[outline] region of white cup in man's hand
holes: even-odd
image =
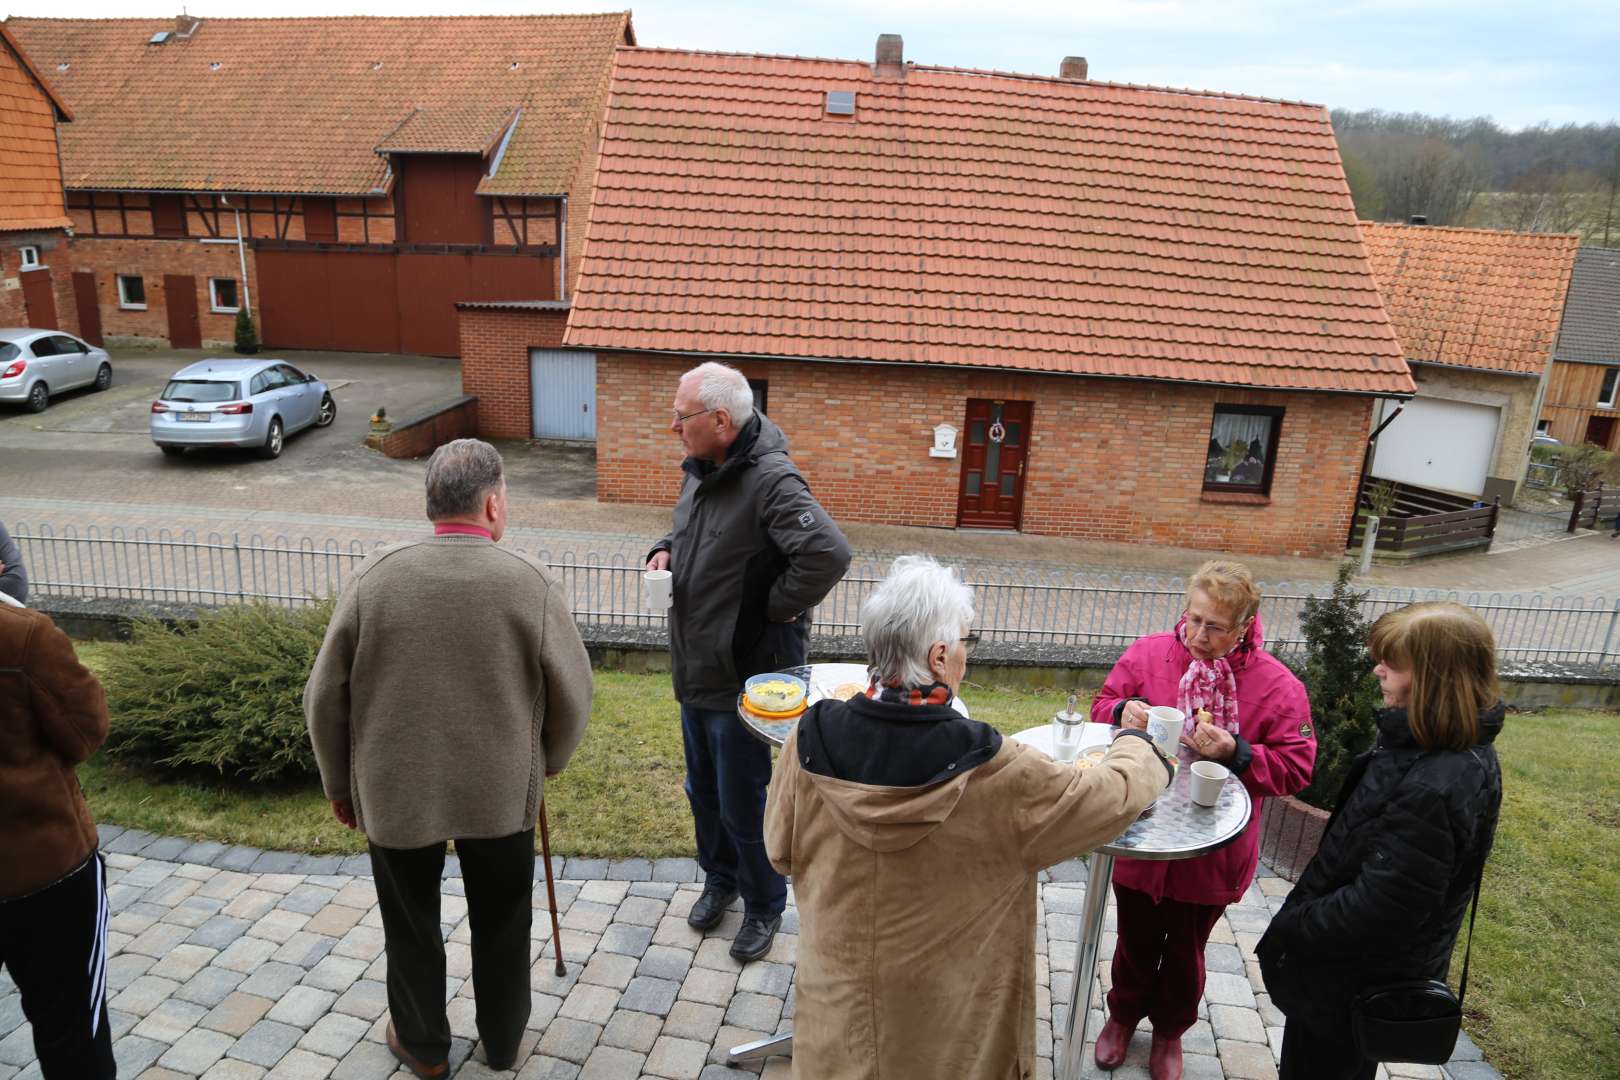
[[[644,603],[646,608],[653,611],[665,611],[672,607],[672,573],[667,570],[649,570],[644,573]]]

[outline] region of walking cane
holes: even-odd
[[[539,823],[543,856],[545,864],[547,891],[552,925],[555,960],[555,974],[560,977],[565,976],[566,971],[561,952],[560,932],[549,842],[549,833],[543,799],[539,808]]]

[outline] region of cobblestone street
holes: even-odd
[[[109,886],[109,1008],[120,1077],[144,1080],[308,1080],[409,1077],[386,1048],[386,963],[381,922],[367,856],[311,856],[207,843],[103,827]],[[557,897],[567,975],[555,976],[545,884],[537,881],[531,947],[532,1014],[514,1074],[522,1080],[616,1080],[790,1076],[791,1062],[779,1056],[746,1071],[725,1066],[727,1049],[792,1027],[798,921],[791,894],[782,929],[766,959],[742,967],[727,952],[741,916],[735,910],[707,937],[688,927],[684,916],[700,892],[692,859],[573,859],[557,860]],[[1184,1038],[1187,1080],[1273,1079],[1283,1022],[1264,992],[1252,950],[1290,884],[1262,869],[1262,876],[1217,924],[1207,952],[1208,981],[1198,1023]],[[1085,887],[1085,866],[1077,860],[1043,872],[1037,934],[1037,1076],[1052,1076],[1053,1033],[1063,1025]],[[452,1074],[464,1079],[493,1075],[476,1044],[466,907],[456,859],[449,858],[442,890],[441,918],[447,939],[449,1017],[453,1033]],[[36,1080],[33,1046],[14,985],[0,973],[0,1080]],[[1465,1035],[1444,1075],[1453,1080],[1499,1078]],[[1116,1080],[1145,1080],[1149,1034],[1141,1028]],[[1388,1076],[1442,1078],[1441,1069],[1395,1066]],[[1106,933],[1101,955],[1111,956],[1114,935]]]

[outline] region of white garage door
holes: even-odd
[[[595,353],[563,350],[531,349],[531,386],[534,438],[596,441]]]
[[[1500,408],[1452,401],[1415,398],[1378,438],[1371,472],[1374,477],[1467,495],[1481,496],[1496,443]],[[1393,406],[1386,402],[1386,415]]]

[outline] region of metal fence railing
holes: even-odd
[[[290,606],[306,604],[339,591],[366,555],[382,542],[274,538],[167,530],[29,527],[19,522],[16,533],[35,594],[54,597],[118,598],[213,606],[257,599]],[[1184,608],[1183,578],[970,567],[965,575],[976,591],[976,627],[986,642],[1121,648],[1141,635],[1171,629]],[[1372,588],[1362,605],[1368,618],[1420,600],[1452,599],[1477,609],[1492,626],[1503,660],[1605,667],[1620,656],[1620,599],[1437,589]],[[559,576],[580,623],[661,628],[665,617],[642,611],[639,559],[530,551]],[[1299,655],[1304,643],[1299,621],[1307,597],[1328,595],[1327,583],[1263,583],[1262,617],[1269,650],[1282,656]],[[813,613],[818,634],[858,635],[860,605],[885,572],[881,562],[858,560]]]

